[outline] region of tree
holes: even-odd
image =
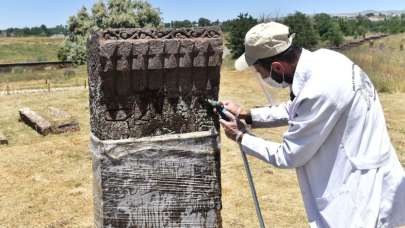
[[[304,48],[310,49],[315,47],[318,43],[319,39],[319,36],[315,29],[312,21],[311,18],[300,12],[296,12],[295,14],[287,16],[282,22],[286,25],[290,27],[290,32],[295,33],[297,34],[294,40],[295,44]]]
[[[172,21],[169,27],[176,28],[182,28],[191,27],[193,26],[193,22],[192,22],[189,20],[185,20],[181,21]]]
[[[330,44],[337,47],[341,45],[343,43],[344,39],[343,34],[340,29],[339,25],[336,23],[332,23],[330,28],[328,30],[323,36],[326,40],[328,40]]]
[[[140,0],[108,0],[105,4],[105,1],[100,0],[92,6],[90,15],[86,7],[82,7],[76,15],[69,17],[67,26],[68,32],[68,36],[65,40],[63,46],[58,53],[58,58],[63,61],[69,60],[77,64],[84,64],[86,60],[86,43],[91,33],[97,31],[108,28],[118,28],[155,27],[159,26],[161,22],[160,13],[159,9],[153,8],[148,2]]]
[[[211,25],[211,21],[209,19],[205,18],[199,18],[198,22],[198,26],[202,27],[206,26],[210,26]]]
[[[230,48],[231,53],[233,58],[237,58],[242,55],[245,51],[245,49],[244,42],[246,34],[251,28],[257,24],[257,20],[255,19],[251,16],[247,14],[248,13],[244,14],[241,13],[237,18],[229,22],[230,23],[226,26],[229,26],[229,35],[227,39],[228,44],[227,47]]]
[[[345,36],[353,36],[355,32],[355,26],[356,28],[355,22],[354,20],[350,20],[346,18],[340,18],[339,17],[338,22],[340,29]]]
[[[319,14],[316,14],[314,17],[314,26],[318,31],[319,34],[321,38],[325,35],[324,34],[328,33],[331,28],[333,23],[334,23],[331,16],[327,14],[323,13]]]
[[[344,40],[340,25],[342,23],[338,18],[334,18],[327,14],[323,13],[319,14],[314,15],[314,21],[315,25],[314,26],[317,30],[321,39],[324,41],[327,40],[331,45],[338,46],[343,43]]]

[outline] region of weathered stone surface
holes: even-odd
[[[214,126],[213,115],[205,108],[204,99],[209,98],[214,99],[218,98],[220,68],[222,61],[222,32],[217,28],[207,28],[162,30],[118,29],[104,31],[93,35],[88,44],[89,54],[89,73],[91,117],[91,128],[94,135],[101,139],[120,139],[132,137],[155,136],[170,133],[183,133],[208,130]]]
[[[47,108],[39,112],[35,112],[29,108],[24,108],[19,111],[20,115],[20,120],[24,122],[35,130],[39,133],[45,136],[49,134],[49,133],[54,134],[58,134],[68,132],[76,131],[80,130],[78,121],[74,118],[68,113],[60,109],[52,107]]]
[[[44,135],[48,135],[51,131],[51,123],[40,115],[29,108],[26,107],[19,110],[20,118],[21,122],[22,121],[31,127],[35,130],[40,134],[46,136]]]
[[[48,110],[47,114],[45,115],[49,120],[51,124],[51,130],[52,134],[59,134],[69,132],[79,131],[80,129],[78,121],[68,113],[67,112],[57,108],[51,107],[49,107]]]
[[[1,132],[0,133],[0,145],[7,145],[8,144],[8,140],[6,136]]]
[[[221,227],[221,218],[220,214],[221,204],[218,135],[212,132],[199,132],[180,135],[159,136],[128,140],[102,141],[93,136],[91,148],[93,155],[95,218],[96,227]]]
[[[88,63],[90,100],[91,150],[93,157],[95,217],[96,227],[221,227],[220,157],[218,132],[219,126],[218,118],[206,104],[205,99],[218,99],[222,57],[222,32],[217,28],[186,29],[159,30],[153,29],[116,29],[104,31],[93,35],[88,44]]]

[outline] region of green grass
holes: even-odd
[[[87,79],[87,75],[86,66],[79,66],[79,67],[60,69],[38,70],[14,70],[14,72],[0,74],[0,91],[6,90],[7,86],[10,90],[33,89],[41,89],[48,88],[48,84],[50,83],[52,88],[59,87],[85,86],[83,85]]]
[[[10,90],[31,89],[40,89],[47,88],[49,83],[51,83],[51,87],[59,87],[82,86],[87,79],[86,66],[80,66],[80,67],[61,69],[52,69],[38,70],[26,69],[19,67],[14,68],[12,72],[4,73],[0,73],[0,90],[6,90],[7,86]],[[4,37],[0,39],[0,64],[5,63],[31,62],[46,61],[57,61],[57,53],[64,39],[59,38],[37,37],[26,37],[12,38]]]
[[[7,73],[0,73],[0,90],[4,90],[8,86],[11,90],[30,89],[38,89],[46,87],[48,85],[45,83],[51,83],[51,87],[61,87],[82,86],[87,79],[87,75],[86,66],[79,66],[79,67],[60,69],[36,70],[30,70],[19,68],[15,69],[13,72]]]
[[[4,37],[0,39],[0,64],[5,63],[27,62],[50,61],[57,61],[57,53],[60,46],[62,45],[63,39],[59,38],[37,37],[11,38]]]
[[[0,90],[6,90],[7,85],[10,90],[31,89],[41,89],[49,87],[47,83],[51,83],[51,87],[59,87],[82,86],[87,78],[86,66],[81,66],[72,68],[36,70],[26,69],[19,67],[14,68],[12,72],[4,73],[0,73]],[[43,61],[57,61],[57,51],[64,40],[60,38],[36,37],[28,37],[10,38],[6,37],[4,38],[0,38],[0,63],[32,62]]]

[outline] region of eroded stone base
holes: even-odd
[[[207,131],[186,134],[150,137],[135,139],[102,141],[92,135],[91,148],[93,159],[94,183],[95,222],[96,227],[221,227],[221,217],[220,212],[221,204],[219,140],[216,132]]]

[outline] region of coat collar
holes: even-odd
[[[300,93],[304,86],[307,81],[308,81],[312,74],[313,54],[313,53],[305,49],[302,49],[302,52],[297,65],[294,76],[293,83],[291,87],[292,94],[293,93],[296,97]]]

